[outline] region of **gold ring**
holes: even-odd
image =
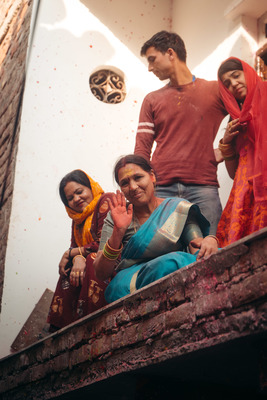
[[[76,273],[77,277],[79,274],[79,272],[77,270]]]

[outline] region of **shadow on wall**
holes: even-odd
[[[225,16],[225,12],[232,0],[205,0],[200,1],[192,0],[180,1],[174,0],[173,21],[173,28],[177,33],[181,35],[185,42],[186,47],[188,51],[188,63],[191,69],[193,69],[206,60],[213,52],[217,52],[218,49],[228,36],[230,36],[236,31],[236,21],[229,20]],[[220,59],[219,51],[217,57]]]
[[[132,2],[120,0],[119,1],[103,0],[97,2],[94,0],[80,0],[80,2],[86,6],[90,12],[102,22],[106,26],[110,29],[117,38],[132,51],[134,55],[138,57],[146,64],[146,62],[144,58],[140,56],[140,50],[144,42],[157,32],[161,30],[172,30],[172,21],[171,17],[172,13],[172,0],[159,1],[159,0],[152,1],[136,0]]]

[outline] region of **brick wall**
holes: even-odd
[[[20,121],[21,102],[25,72],[25,67],[28,41],[30,29],[30,22],[32,7],[32,0],[2,0],[0,8],[0,86],[1,93],[0,110],[0,239],[1,243],[0,250],[0,308],[1,308],[4,274],[5,256],[6,252],[8,232],[12,201],[16,157],[18,144]]]
[[[80,399],[93,398],[94,384],[98,384],[96,393],[98,398],[134,400],[129,391],[118,397],[119,390],[125,379],[121,374],[141,373],[142,369],[159,367],[157,373],[161,382],[165,373],[172,373],[175,385],[181,390],[182,383],[177,384],[178,379],[193,382],[188,394],[201,378],[209,386],[213,382],[231,386],[229,392],[222,397],[213,394],[210,398],[202,395],[178,397],[182,400],[191,398],[200,399],[257,399],[267,392],[267,227],[225,248],[205,261],[199,261],[171,274],[128,296],[66,327],[50,336],[15,354],[0,360],[0,395],[3,400],[38,399],[48,400],[53,398]],[[111,384],[117,376],[115,395],[111,397]],[[103,389],[107,381],[108,394],[105,398],[99,394]],[[237,387],[239,395],[233,397],[233,387]],[[248,396],[239,396],[243,388]],[[173,398],[166,396],[161,398]]]

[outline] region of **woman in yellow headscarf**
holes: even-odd
[[[65,251],[59,264],[59,272],[60,276],[51,304],[47,321],[50,325],[50,331],[57,330],[86,315],[106,305],[104,294],[107,283],[97,279],[92,265],[97,251],[102,229],[103,223],[109,209],[108,199],[110,194],[105,194],[99,184],[81,170],[74,170],[65,176],[61,181],[59,187],[59,191],[61,199],[65,206],[67,212],[72,221],[72,228],[71,247]]]

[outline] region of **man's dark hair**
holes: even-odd
[[[68,206],[68,202],[65,193],[64,189],[68,182],[76,182],[82,185],[88,187],[91,191],[91,184],[89,179],[85,173],[81,170],[73,170],[73,171],[64,176],[61,181],[59,185],[59,193],[62,201],[65,206]]]
[[[180,61],[186,62],[186,58],[187,54],[184,42],[181,37],[177,34],[172,32],[164,31],[160,31],[154,35],[148,40],[144,43],[141,49],[141,56],[145,56],[147,51],[149,47],[153,47],[157,50],[164,54],[166,53],[169,48],[173,49],[177,55]]]

